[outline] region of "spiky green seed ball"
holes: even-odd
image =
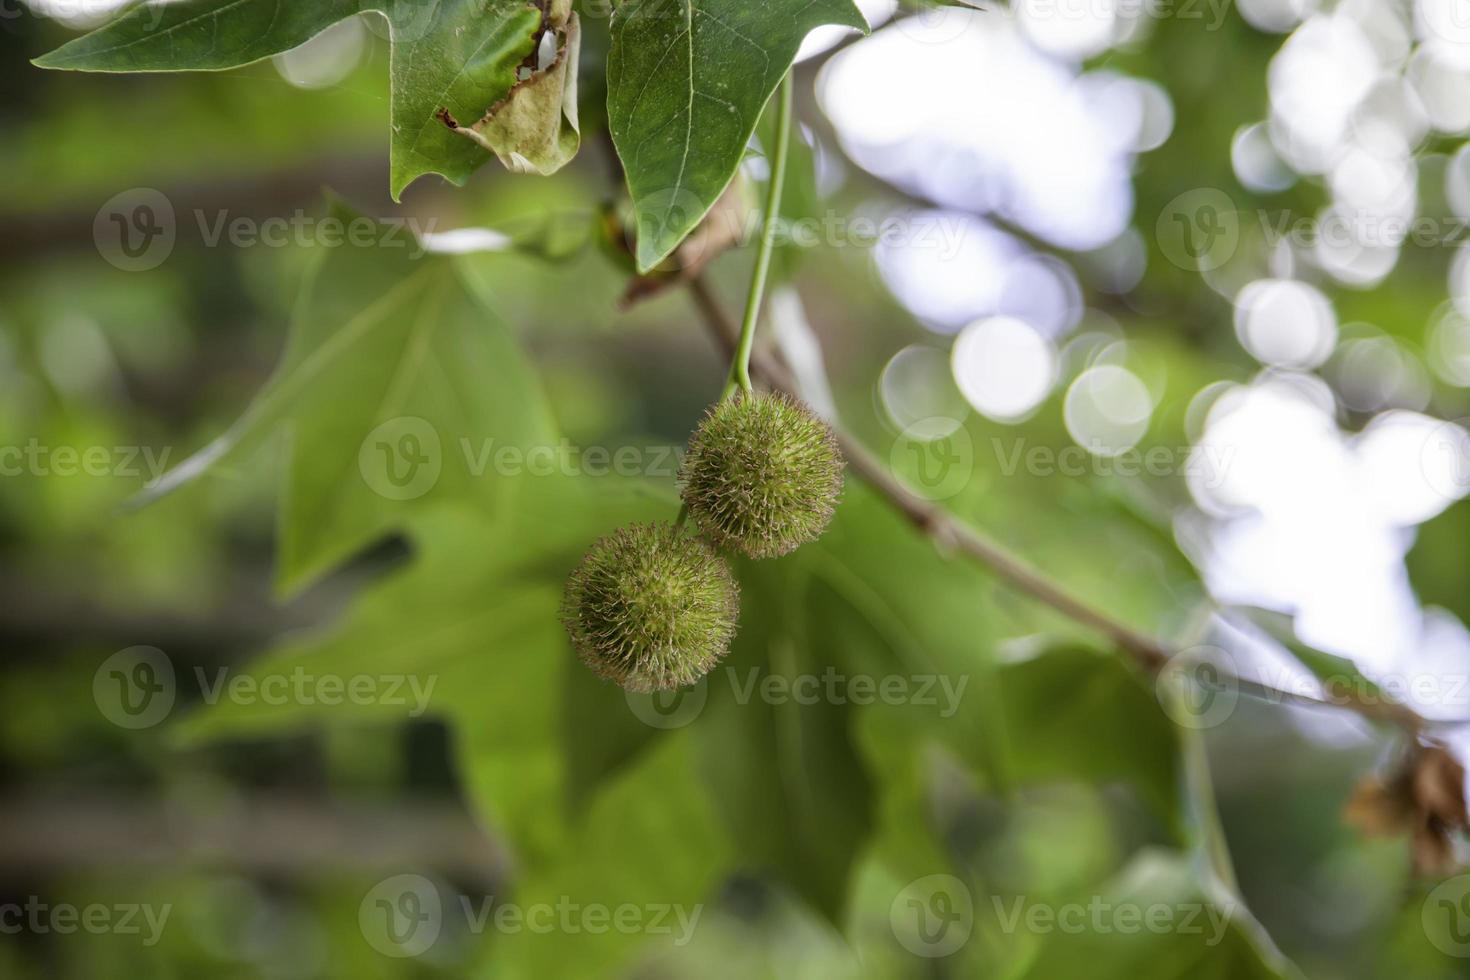
[[[636,693],[687,687],[709,672],[726,653],[735,633],[739,612],[738,587],[726,562],[707,544],[668,523],[627,525],[594,544],[567,582],[561,617],[580,659],[596,674]]]
[[[712,406],[694,434],[680,472],[681,495],[698,527],[717,547],[731,547],[754,559],[780,556],[820,536],[829,523],[842,488],[843,459],[831,427],[801,402],[782,393],[766,394],[741,394]]]

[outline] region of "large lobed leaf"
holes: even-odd
[[[547,859],[563,841],[566,755],[562,748],[562,677],[577,666],[556,615],[562,583],[588,541],[629,520],[650,520],[665,504],[606,485],[552,476],[520,478],[514,515],[493,517],[471,507],[446,506],[416,514],[408,531],[416,556],[407,568],[362,593],[336,627],[287,639],[239,673],[262,685],[285,684],[298,672],[315,678],[396,677],[400,698],[363,701],[222,699],[200,706],[174,723],[173,736],[184,743],[271,736],[319,727],[403,723],[416,711],[454,723],[460,775],[482,814],[526,859]]]
[[[462,279],[453,258],[420,254],[414,242],[390,236],[388,225],[378,228],[368,244],[317,245],[280,366],[243,416],[224,434],[145,491],[142,501],[161,496],[216,468],[246,465],[269,436],[284,435],[287,459],[278,522],[277,579],[284,592],[300,588],[388,531],[403,528],[412,515],[426,506],[466,499],[487,510],[499,509],[510,483],[495,474],[492,454],[507,445],[524,451],[553,444],[553,426],[536,378],[511,334]],[[338,207],[334,216],[348,228],[369,221]]]
[[[422,174],[437,173],[461,184],[488,157],[486,146],[457,132],[446,120],[480,121],[505,100],[525,112],[520,100],[508,100],[518,83],[536,81],[517,77],[520,66],[534,55],[539,35],[549,15],[524,0],[173,0],[136,5],[114,21],[34,61],[43,68],[109,72],[220,70],[246,65],[300,45],[336,22],[369,10],[386,18],[391,41],[391,187],[395,196]],[[569,158],[568,145],[575,148],[575,123],[566,131],[560,99],[552,99],[532,124],[520,118],[510,132],[496,132],[494,149],[506,159],[518,153],[552,169]],[[559,153],[551,158],[543,151],[548,130]],[[574,51],[557,62],[563,72]]]
[[[712,207],[734,175],[766,103],[791,66],[803,38],[812,29],[829,23],[867,31],[866,21],[851,0],[626,0],[615,9],[608,63],[608,122],[633,198],[638,231],[637,262],[643,272],[665,259]]]

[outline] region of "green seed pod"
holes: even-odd
[[[820,536],[831,519],[842,488],[843,459],[831,427],[799,401],[781,393],[754,395],[742,393],[713,405],[694,434],[680,472],[681,494],[698,527],[716,546],[733,548],[754,559],[781,556]]]
[[[636,693],[689,686],[710,671],[727,652],[736,629],[739,612],[739,588],[726,562],[706,543],[667,523],[628,525],[594,543],[567,582],[561,617],[579,657],[596,674]]]

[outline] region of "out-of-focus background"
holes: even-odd
[[[1394,772],[1405,739],[1350,712],[1265,702],[1228,685],[1181,709],[1083,631],[934,549],[854,480],[829,540],[746,579],[741,646],[692,701],[643,703],[591,680],[558,637],[554,585],[522,594],[495,569],[555,538],[575,552],[627,514],[673,517],[675,454],[722,382],[722,358],[682,287],[621,310],[630,271],[601,233],[617,175],[597,111],[608,21],[584,9],[584,147],[576,163],[549,179],[484,167],[463,190],[430,177],[388,198],[386,38],[372,16],[345,21],[293,52],[228,73],[130,76],[43,72],[27,62],[110,14],[106,0],[0,2],[4,195],[0,202],[0,974],[7,977],[748,976],[1462,977],[1470,947],[1470,879],[1415,873],[1408,835],[1370,836],[1342,816],[1362,779]],[[873,36],[818,31],[797,67],[798,140],[767,327],[819,409],[838,418],[921,493],[985,530],[1119,619],[1275,687],[1321,693],[1323,683],[1412,702],[1454,754],[1470,744],[1470,535],[1470,257],[1470,15],[1462,0],[1025,0],[981,10],[865,2]],[[557,432],[536,442],[443,440],[479,479],[522,488],[494,517],[433,511],[337,553],[309,540],[338,514],[292,512],[312,421],[286,413],[268,434],[245,414],[297,330],[375,286],[376,262],[329,257],[330,302],[299,304],[333,202],[395,222],[408,253],[422,231],[484,298],[506,351],[519,344]],[[260,445],[143,508],[134,495],[225,433],[248,430]],[[346,467],[313,478],[407,500],[407,491],[353,434]],[[748,248],[713,261],[710,285],[733,311],[751,266]],[[768,174],[760,132],[738,181],[753,200]]]

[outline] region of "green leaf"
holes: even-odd
[[[174,490],[212,469],[244,465],[267,437],[281,432],[286,440],[283,496],[278,519],[278,585],[286,593],[298,589],[386,532],[404,527],[409,516],[426,506],[463,499],[485,508],[498,507],[506,480],[496,475],[495,453],[508,445],[520,452],[554,444],[553,427],[533,370],[509,332],[464,284],[453,259],[421,254],[412,239],[393,235],[391,228],[337,207],[332,216],[344,225],[374,232],[360,240],[351,234],[338,248],[319,245],[298,305],[282,363],[244,415],[223,435],[143,492],[142,503]]]
[[[630,708],[629,696],[616,685],[602,680],[587,669],[571,669],[564,677],[562,695],[563,740],[566,747],[567,784],[567,807],[580,811],[609,777],[636,760],[646,747],[657,739],[660,731],[639,718]]]
[[[1406,557],[1408,573],[1416,593],[1423,603],[1441,606],[1453,613],[1464,623],[1470,623],[1470,563],[1465,560],[1464,543],[1470,535],[1470,500],[1453,505],[1418,528],[1413,546]]]
[[[557,714],[554,691],[568,658],[556,618],[559,589],[549,578],[519,574],[504,558],[504,540],[473,514],[427,517],[414,530],[422,553],[407,570],[361,596],[341,628],[291,641],[242,670],[199,678],[206,703],[176,723],[171,734],[185,745],[211,740],[267,737],[314,727],[402,723],[424,715],[458,721],[457,751],[464,779],[489,820],[525,853],[547,854],[559,839],[560,760],[555,737]],[[347,687],[355,677],[373,680],[372,697],[333,700],[317,696],[329,684]],[[285,698],[256,696],[250,690],[293,692]]]
[[[866,21],[851,0],[625,0],[614,11],[608,66],[608,122],[633,198],[638,231],[637,260],[640,271],[647,271],[666,258],[712,207],[734,175],[764,107],[793,62],[802,40],[811,29],[828,23],[868,31]]]
[[[1013,623],[1004,623],[992,595],[996,587],[994,579],[964,557],[939,554],[929,537],[916,533],[911,524],[864,485],[849,480],[837,518],[826,535],[810,547],[813,574],[857,611],[877,641],[837,643],[845,662],[854,670],[934,676],[948,683],[959,696],[955,711],[946,717],[932,708],[904,712],[988,782],[1004,782],[1003,734],[995,673],[995,648]]]
[[[695,723],[708,762],[705,770],[748,869],[774,874],[832,922],[841,922],[855,864],[872,834],[875,820],[874,776],[858,742],[863,727],[881,723],[953,752],[989,780],[995,749],[989,734],[996,706],[988,690],[992,644],[986,578],[965,562],[947,560],[866,488],[850,484],[832,526],[820,541],[781,561],[748,563],[742,567],[742,625],[730,658],[709,679],[708,705]],[[761,693],[768,682],[774,695]]]
[[[730,657],[708,680],[711,702],[697,726],[707,779],[718,807],[739,847],[743,868],[756,873],[769,873],[790,883],[801,896],[833,921],[840,921],[850,866],[871,828],[870,784],[853,742],[852,719],[858,709],[846,701],[823,696],[807,701],[801,684],[821,679],[829,665],[841,674],[851,674],[838,658],[845,633],[832,629],[836,621],[858,622],[852,611],[829,595],[819,599],[800,566],[776,564],[742,577],[743,628]],[[766,684],[780,684],[782,693],[770,698],[760,693]],[[829,617],[816,615],[824,604]]]
[[[176,0],[136,5],[114,21],[34,61],[43,68],[109,72],[219,70],[246,65],[297,46],[338,21],[368,10],[386,17],[391,41],[391,189],[395,197],[417,177],[434,171],[461,185],[486,158],[486,149],[453,131],[441,118],[480,119],[513,90],[521,64],[534,54],[544,15],[525,0],[318,0],[309,3],[281,0]]]
[[[482,118],[464,127],[450,119],[445,120],[453,129],[492,152],[509,170],[549,175],[557,171],[574,157],[581,143],[577,101],[579,60],[581,41],[579,17],[570,10],[570,0],[560,0],[554,7],[548,27],[557,41],[556,55],[550,65],[516,84],[505,98],[490,108]]]
[[[1122,781],[1132,787],[1178,833],[1184,820],[1180,812],[1183,787],[1177,732],[1149,688],[1120,658],[1080,648],[1061,648],[1003,668],[998,673],[1012,770],[1020,781],[1035,781],[1068,776],[1096,783]]]
[[[391,72],[394,92],[392,111],[392,191],[395,197],[418,176],[438,171],[456,184],[463,184],[486,157],[483,148],[453,132],[439,116],[440,111],[455,119],[478,119],[507,95],[517,81],[517,66],[534,54],[537,32],[543,25],[542,13],[524,0],[437,0],[426,28],[416,26],[426,17],[422,5],[396,0],[393,9],[423,34],[393,46]]]
[[[585,672],[572,655],[557,615],[562,583],[588,542],[627,520],[648,519],[666,503],[630,493],[614,477],[602,481],[526,477],[514,514],[491,520],[475,509],[447,508],[415,516],[409,533],[417,555],[407,568],[360,595],[339,627],[292,639],[224,680],[291,692],[298,689],[294,678],[376,678],[381,693],[400,676],[395,698],[344,699],[236,697],[210,673],[201,685],[220,694],[174,723],[171,735],[185,745],[227,738],[255,738],[308,729],[403,723],[416,710],[454,722],[459,767],[472,798],[489,820],[527,856],[550,854],[564,826],[566,783],[566,732],[577,720],[567,716],[561,693],[566,671]]]
[[[711,894],[731,868],[732,844],[701,784],[697,757],[685,733],[673,733],[614,780],[582,811],[568,845],[558,852],[555,864],[515,890],[514,901],[522,906],[622,909],[634,905],[643,916],[641,928],[577,928],[540,931],[525,929],[497,940],[486,976],[525,978],[635,975],[629,967],[638,957],[655,955],[686,944],[697,932]]]
[[[372,7],[357,0],[324,0],[314,3],[286,3],[281,0],[177,0],[171,3],[139,3],[111,22],[33,61],[37,66],[50,69],[117,72],[227,69],[248,64],[300,45],[334,23]]]
[[[1056,903],[1028,903],[1026,895],[1003,901],[998,897],[984,913],[1017,924],[1016,938],[1033,941],[1037,953],[1021,977],[1031,980],[1059,977],[1087,976],[1107,980],[1171,980],[1181,977],[1239,980],[1298,977],[1297,971],[1270,942],[1243,904],[1201,885],[1187,858],[1152,848],[1139,852],[1128,866],[1095,893]],[[1047,924],[1044,929],[1027,933],[1027,917],[1038,904],[1043,915],[1033,921]],[[1059,927],[1063,914],[1086,924],[1081,929]],[[1164,925],[1147,926],[1146,912]],[[1074,910],[1079,906],[1087,911],[1080,919]]]

